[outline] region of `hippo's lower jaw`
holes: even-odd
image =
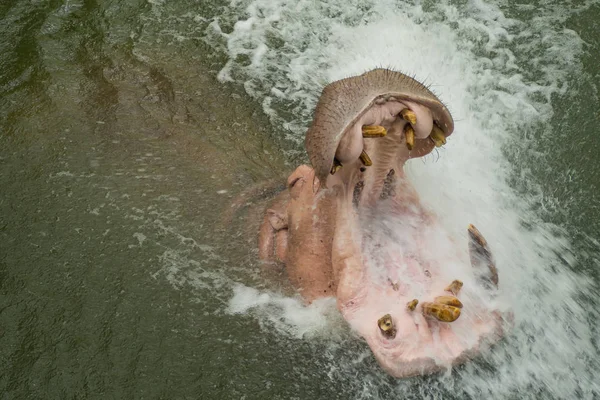
[[[269,209],[262,226],[259,244],[261,257],[266,260],[278,259],[285,262],[289,279],[309,301],[321,296],[336,296],[339,309],[353,329],[366,340],[382,367],[394,376],[403,377],[434,372],[466,360],[479,352],[483,344],[496,340],[501,336],[502,318],[496,307],[497,273],[486,242],[474,226],[469,228],[469,254],[459,249],[430,212],[422,206],[416,192],[404,176],[403,166],[408,159],[426,155],[436,146],[443,145],[453,129],[452,118],[440,101],[421,84],[399,73],[385,70],[376,70],[360,76],[333,83],[325,88],[316,110],[313,124],[307,133],[306,144],[313,167],[301,166],[288,179],[288,189]]]
[[[387,128],[386,137],[365,137],[362,153],[368,153],[372,164],[366,167],[361,156],[353,161],[340,150],[335,154],[342,166],[327,178],[327,186],[335,193],[337,218],[332,247],[332,270],[336,282],[338,307],[352,328],[366,340],[382,367],[394,376],[403,377],[434,372],[465,361],[481,351],[482,344],[498,340],[501,332],[501,315],[495,311],[495,296],[498,280],[497,272],[486,242],[474,226],[469,227],[471,258],[466,247],[461,251],[431,213],[423,207],[416,192],[404,176],[403,164],[412,155],[406,146],[405,134],[413,124],[403,119],[397,105],[388,103],[378,106],[387,109],[377,115],[398,114],[395,120],[373,118],[371,124]],[[417,105],[409,104],[411,113],[417,120],[431,117]]]

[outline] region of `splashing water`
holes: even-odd
[[[600,391],[594,377],[600,372],[594,349],[590,322],[600,317],[591,305],[582,304],[581,296],[592,296],[590,279],[573,271],[575,261],[568,239],[561,228],[544,222],[532,209],[544,194],[527,169],[526,162],[545,162],[542,154],[519,154],[538,126],[551,131],[552,97],[568,92],[570,76],[579,72],[578,58],[584,45],[576,33],[565,28],[566,13],[549,5],[536,7],[534,17],[529,6],[515,6],[522,20],[507,17],[502,7],[478,1],[452,3],[340,0],[327,2],[271,0],[231,2],[234,23],[226,17],[214,20],[207,29],[207,40],[224,39],[229,60],[219,74],[220,80],[242,82],[247,92],[259,101],[276,126],[286,127],[286,136],[298,149],[321,89],[328,82],[361,73],[378,66],[390,67],[412,75],[429,85],[449,107],[456,121],[455,132],[444,149],[422,160],[415,160],[407,165],[408,175],[420,194],[423,202],[438,215],[442,226],[466,247],[466,227],[471,221],[485,234],[497,258],[502,291],[515,316],[515,328],[502,344],[451,375],[426,379],[427,388],[414,381],[389,384],[394,393],[444,399],[451,391],[454,395],[532,398],[589,398]],[[288,333],[295,320],[289,314],[300,310],[249,289],[238,289],[230,307],[230,312],[244,312],[252,308],[260,308],[259,319],[273,319],[275,315],[288,315],[280,326],[281,333]],[[330,366],[330,379],[354,372],[355,364]],[[508,184],[514,175],[520,175],[528,192],[524,197]],[[364,378],[364,397],[373,395],[367,388],[386,382],[382,376]],[[314,326],[322,326],[323,307],[313,307]],[[590,5],[568,8],[571,16]],[[230,32],[225,34],[222,26],[234,24]]]

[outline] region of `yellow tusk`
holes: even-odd
[[[433,142],[434,142],[436,147],[439,147],[446,144],[446,138],[442,130],[434,124],[431,132],[429,137],[430,137]]]
[[[413,300],[407,303],[407,309],[411,311],[414,311],[419,302],[418,301],[417,299],[413,299]]]
[[[387,135],[387,131],[385,127],[377,125],[367,125],[362,127],[362,134],[364,138],[373,138],[384,137]]]
[[[451,284],[447,286],[444,290],[450,292],[456,296],[460,291],[463,285],[463,282],[459,280],[453,280]]]
[[[453,296],[439,296],[434,299],[435,304],[436,303],[437,303],[451,306],[459,308],[463,308],[463,304],[461,303],[459,299]]]
[[[394,328],[392,318],[390,314],[387,314],[378,320],[378,324],[379,328],[383,335],[389,338],[394,338],[396,334],[396,329]]]
[[[404,129],[405,138],[406,142],[406,145],[409,151],[413,149],[415,140],[415,134],[414,129],[411,125],[407,124]]]
[[[342,165],[340,161],[335,158],[334,159],[333,165],[330,171],[330,174],[333,175],[342,168]]]
[[[368,155],[364,149],[359,157],[364,166],[372,166],[372,161]]]
[[[487,246],[487,242],[486,240],[480,232],[473,224],[469,224],[468,228],[468,232],[469,232],[471,238],[477,242],[481,247],[485,247]]]
[[[412,125],[415,125],[417,122],[416,114],[411,110],[409,109],[403,109],[400,113],[402,118],[407,121]]]
[[[459,308],[448,305],[441,304],[435,303],[427,302],[422,304],[423,315],[425,316],[432,317],[442,322],[452,322],[460,317],[461,311]]]

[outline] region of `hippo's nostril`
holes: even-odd
[[[396,330],[394,327],[391,315],[387,314],[378,320],[378,325],[381,332],[385,337],[390,338],[394,338],[396,334]]]

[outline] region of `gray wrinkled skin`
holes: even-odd
[[[374,104],[394,99],[398,101],[407,100],[421,104],[427,107],[431,110],[434,120],[447,137],[453,130],[453,120],[446,106],[424,85],[412,78],[399,72],[387,69],[376,69],[361,75],[344,79],[331,83],[324,88],[315,110],[312,124],[306,134],[305,145],[312,165],[320,182],[325,186],[333,161],[335,153],[340,141],[349,127],[353,126]]]

